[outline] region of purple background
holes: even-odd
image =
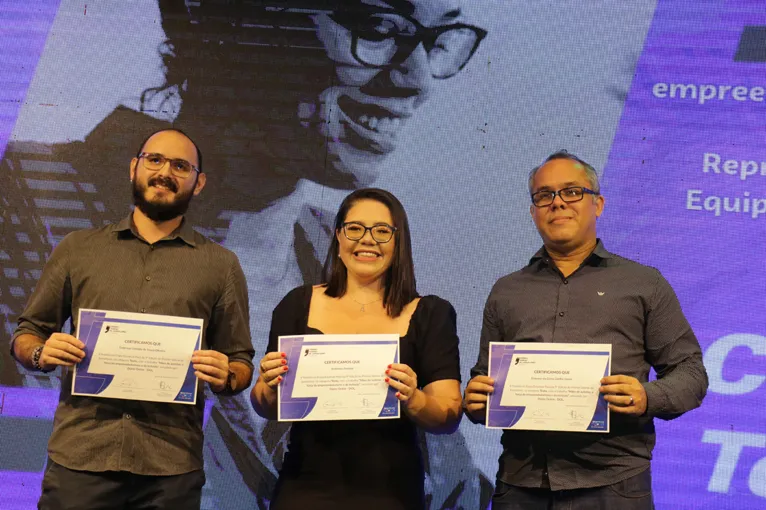
[[[754,197],[766,198],[766,176],[753,176],[742,182],[738,177],[722,174],[703,173],[703,153],[718,153],[725,159],[766,161],[765,127],[766,103],[730,99],[709,101],[702,105],[691,99],[654,98],[652,87],[657,83],[705,84],[766,87],[766,62],[734,62],[734,57],[745,25],[766,26],[766,9],[763,2],[725,2],[701,1],[659,3],[641,56],[602,181],[607,207],[599,228],[608,249],[659,268],[672,285],[704,350],[722,336],[740,333],[758,334],[766,346],[766,316],[763,297],[766,289],[766,266],[762,263],[766,247],[766,215],[753,219],[747,214],[722,213],[718,218],[708,211],[687,210],[687,189],[702,189],[704,195],[741,197],[746,190]],[[656,508],[691,509],[766,509],[766,500],[752,494],[747,483],[753,463],[766,456],[766,449],[745,448],[736,466],[728,493],[707,492],[721,446],[701,442],[706,429],[745,433],[766,439],[766,412],[763,405],[764,385],[743,395],[720,395],[712,384],[703,406],[678,421],[658,424],[658,442],[653,469]],[[724,380],[735,381],[746,374],[766,375],[766,360],[741,347],[731,352],[724,366]],[[754,482],[766,487],[764,476]]]

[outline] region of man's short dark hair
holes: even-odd
[[[162,128],[164,129],[157,130],[150,134],[144,139],[140,145],[136,154],[137,159],[143,151],[144,147],[150,138],[159,133],[166,132],[176,132],[182,135],[188,139],[194,145],[196,152],[198,160],[197,168],[200,173],[204,171],[202,164],[202,154],[197,144],[188,134],[181,130],[176,128]]]
[[[590,189],[596,193],[600,193],[600,186],[597,173],[594,167],[577,156],[564,149],[562,149],[551,154],[539,165],[532,169],[528,178],[528,186],[530,194],[533,192],[533,184],[534,178],[539,169],[547,163],[554,160],[564,159],[572,161],[582,166],[586,174],[586,177],[590,185]]]

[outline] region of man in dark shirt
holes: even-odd
[[[199,235],[183,217],[190,202],[205,186],[206,176],[201,169],[201,153],[193,141],[180,131],[167,128],[148,137],[129,166],[135,210],[118,224],[74,232],[65,237],[52,254],[18,324],[11,345],[12,355],[27,368],[49,372],[62,365],[61,394],[49,443],[49,457],[39,505],[40,509],[151,508],[160,509],[199,508],[204,477],[202,456],[204,395],[200,388],[196,405],[71,396],[72,370],[87,355],[84,344],[74,336],[60,332],[69,318],[75,332],[79,309],[97,309],[199,318],[204,321],[201,349],[194,352],[191,361],[200,385],[205,381],[214,393],[234,394],[250,386],[253,351],[249,330],[248,295],[243,273],[235,254]]]
[[[479,358],[465,392],[464,407],[470,420],[484,423],[488,396],[495,382],[487,376],[489,342],[559,342],[612,344],[612,376],[602,378],[600,388],[611,409],[611,432],[604,434],[505,430],[493,506],[494,510],[526,509],[606,509],[637,510],[652,509],[650,462],[655,440],[653,418],[672,419],[700,405],[709,385],[698,342],[671,287],[657,270],[609,253],[596,235],[596,221],[603,211],[604,199],[600,194],[597,175],[592,166],[565,151],[554,153],[530,173],[531,214],[544,245],[532,258],[528,266],[497,281],[485,305]],[[657,372],[657,380],[648,381],[651,367]]]

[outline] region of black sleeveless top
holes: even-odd
[[[424,508],[424,470],[415,426],[402,411],[401,418],[394,420],[380,420],[297,422],[292,425],[289,444],[271,506],[272,510],[313,509],[420,510]],[[450,303],[436,296],[424,296],[412,316],[406,335],[400,338],[400,360],[414,370],[421,388],[435,381],[447,379],[461,380],[455,310]],[[277,351],[279,335],[319,334],[323,332],[307,326],[312,286],[302,286],[289,292],[274,310],[267,352]]]

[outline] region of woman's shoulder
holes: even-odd
[[[443,310],[454,309],[453,305],[447,300],[436,295],[431,294],[417,298],[420,300],[418,304],[418,308],[423,308],[431,310],[437,309],[438,310]]]
[[[287,293],[282,299],[278,306],[279,307],[294,307],[297,305],[307,304],[310,300],[314,286],[310,285],[302,285],[294,288]]]
[[[449,301],[436,295],[428,295],[417,298],[419,299],[417,306],[413,315],[413,319],[420,321],[428,321],[430,318],[435,317],[455,316],[456,314],[454,307]]]
[[[307,285],[303,287],[307,287],[310,289],[309,293],[313,295],[313,294],[320,295],[325,295],[325,292],[327,288],[327,284],[319,284],[315,285]]]

